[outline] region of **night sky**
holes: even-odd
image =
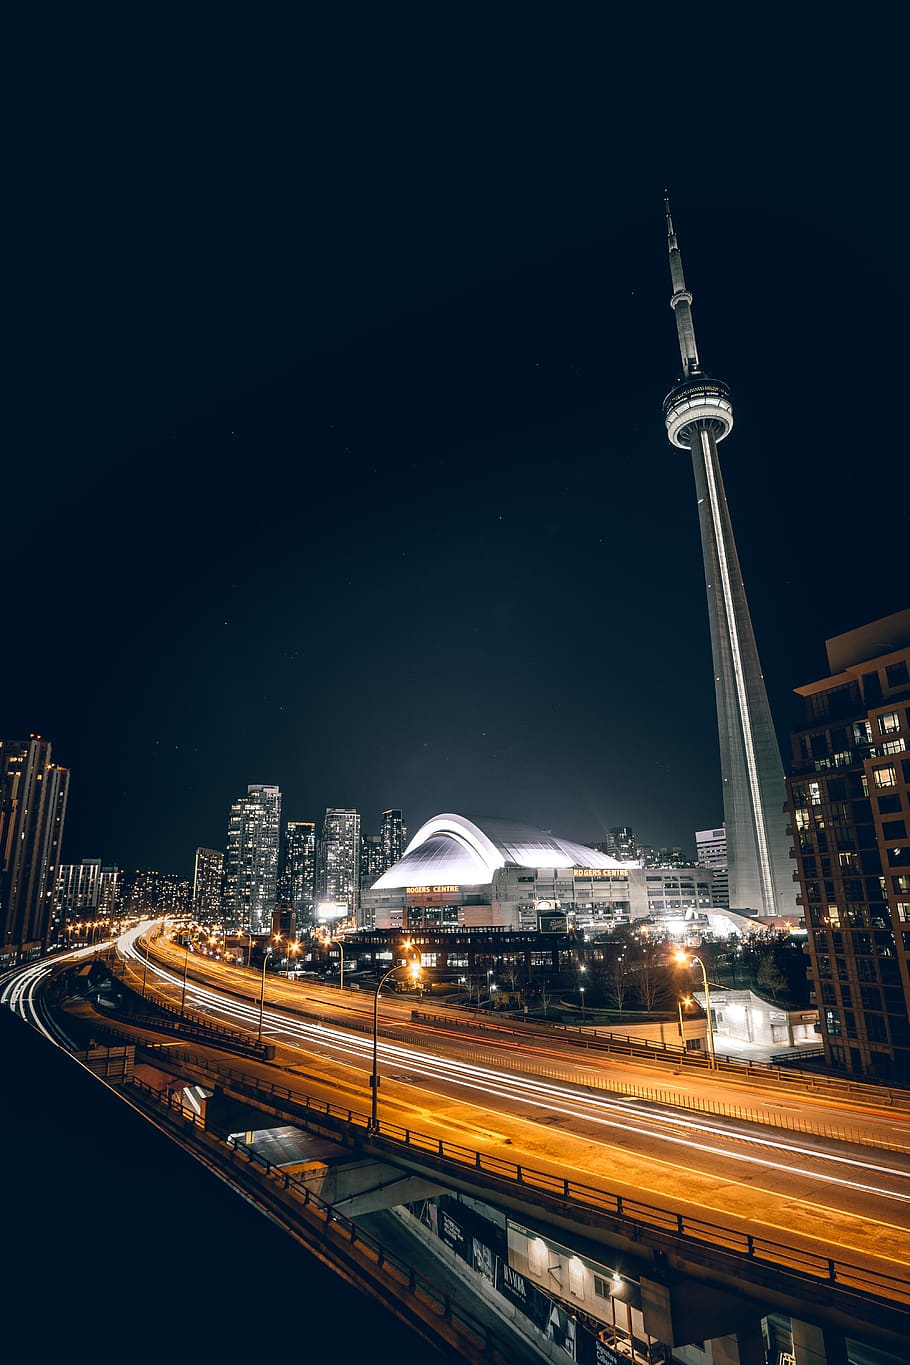
[[[320,820],[326,805],[355,806],[372,832],[383,808],[400,807],[411,830],[440,810],[521,818],[586,843],[629,823],[644,842],[694,849],[694,831],[722,820],[710,647],[691,462],[666,442],[660,404],[679,373],[661,200],[669,186],[703,363],[733,388],[736,428],[720,451],[747,593],[786,764],[797,686],[826,673],[824,639],[910,605],[906,424],[907,208],[899,107],[886,34],[873,68],[855,34],[793,32],[784,51],[760,35],[727,39],[709,82],[685,80],[687,105],[669,89],[676,56],[554,10],[547,24],[421,28],[388,18],[323,32],[279,23],[143,32],[57,34],[25,82],[12,170],[7,448],[3,481],[4,655],[0,726],[5,737],[42,733],[72,775],[63,857],[190,874],[196,846],[223,847],[230,803],[252,782],[280,785],[284,819]]]

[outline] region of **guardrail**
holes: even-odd
[[[306,1096],[275,1082],[257,1082],[231,1073],[231,1089],[253,1100],[268,1101],[287,1115],[317,1128],[323,1135],[380,1148],[390,1161],[406,1165],[404,1154],[418,1154],[437,1171],[458,1175],[471,1183],[483,1175],[483,1188],[495,1187],[514,1195],[516,1189],[536,1195],[543,1207],[557,1205],[559,1213],[576,1212],[581,1227],[586,1219],[608,1218],[625,1234],[639,1241],[647,1230],[679,1247],[689,1246],[735,1256],[752,1265],[762,1264],[775,1271],[858,1294],[903,1310],[910,1310],[910,1280],[863,1267],[633,1199],[401,1126],[380,1119],[377,1133],[369,1133],[370,1117],[364,1112]],[[211,1072],[210,1060],[199,1058],[190,1063]]]
[[[372,1235],[315,1194],[300,1176],[284,1171],[237,1138],[218,1145],[229,1156],[221,1165],[230,1172],[239,1160],[264,1179],[278,1186],[285,1199],[269,1199],[269,1209],[301,1230],[301,1223],[318,1224],[320,1253],[325,1254],[326,1238],[332,1233],[357,1255],[361,1271],[368,1260],[367,1274],[374,1268],[385,1277],[382,1298],[388,1308],[389,1281],[410,1298],[414,1316],[426,1323],[426,1313],[445,1324],[455,1337],[463,1360],[485,1359],[492,1365],[509,1365],[514,1358],[514,1345],[491,1325]],[[206,1128],[200,1116],[182,1105],[179,1096],[159,1090],[135,1078],[133,1084],[146,1101],[142,1108],[148,1108],[148,1100],[167,1109],[193,1131],[196,1139],[201,1141]],[[285,1200],[290,1193],[298,1207],[292,1210]]]
[[[413,1009],[411,1015],[414,1022],[451,1028],[455,1023],[475,1034],[486,1033],[493,1036],[507,1034],[517,1039],[541,1039],[556,1034],[582,1050],[664,1061],[691,1071],[705,1072],[712,1069],[709,1055],[674,1047],[659,1040],[650,1040],[615,1034],[594,1036],[579,1025],[555,1023],[542,1025],[515,1020],[499,1022],[493,1027],[481,1020],[458,1020]],[[790,1067],[783,1068],[749,1060],[733,1062],[719,1053],[716,1058],[716,1075],[731,1078],[756,1080],[782,1090],[797,1088],[802,1092],[807,1089],[820,1096],[826,1095],[882,1105],[910,1114],[910,1090]]]

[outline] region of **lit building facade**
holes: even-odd
[[[693,467],[705,574],[714,674],[727,847],[730,908],[768,916],[791,915],[796,909],[784,808],[786,795],[784,774],[748,607],[721,471],[717,446],[733,429],[732,399],[727,385],[702,370],[692,318],[692,296],[686,287],[680,251],[667,202],[666,211],[673,308],[683,375],[664,400],[663,410],[670,444],[690,452]]]
[[[194,916],[202,923],[218,922],[222,919],[223,902],[224,856],[223,851],[197,847],[195,857],[192,899]]]
[[[368,890],[387,868],[383,858],[382,840],[380,834],[361,834],[359,875],[361,891]]]
[[[346,917],[355,917],[358,911],[360,896],[360,814],[353,808],[326,808],[319,841],[317,873],[317,902],[338,907],[346,907]]]
[[[619,861],[626,862],[637,860],[640,856],[640,851],[632,827],[620,826],[608,829],[604,840],[593,843],[592,847],[611,856]]]
[[[89,917],[113,919],[119,910],[120,872],[118,868],[103,866],[100,858],[82,859],[79,864],[63,864],[59,866],[54,886],[51,939],[56,942],[70,923]]]
[[[281,793],[277,786],[254,784],[232,806],[229,818],[225,865],[224,915],[227,927],[234,932],[242,930],[259,936],[269,932],[277,896],[281,824]]]
[[[713,877],[713,891],[715,904],[724,907],[729,907],[729,888],[726,829],[723,827],[695,832],[697,865],[710,869]]]
[[[807,935],[810,975],[827,1063],[844,1071],[910,1082],[910,690],[910,609],[826,641],[830,676],[796,689],[805,706],[805,724],[792,735],[791,776],[788,781],[789,814]]]
[[[34,734],[25,740],[0,739],[0,963],[12,964],[40,956],[50,941],[54,890],[60,862],[69,783],[69,771],[53,763],[51,743]]]
[[[286,824],[285,831],[282,873],[279,886],[279,896],[293,907],[296,924],[300,926],[310,922],[315,907],[316,893],[316,828],[314,822],[293,821]]]
[[[636,860],[624,864],[600,851],[519,822],[486,818],[477,822],[446,812],[423,824],[410,841],[401,860],[383,874],[362,896],[360,925],[373,929],[427,930],[492,929],[560,932],[569,927],[590,936],[621,924],[651,916],[680,918],[706,912],[712,905],[711,873],[705,869],[645,868]]]
[[[402,859],[407,842],[407,830],[401,809],[389,809],[382,813],[380,826],[381,860],[380,874]]]

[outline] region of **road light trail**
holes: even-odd
[[[386,1066],[397,1065],[426,1080],[445,1081],[466,1091],[513,1102],[520,1100],[546,1112],[595,1124],[603,1130],[613,1130],[629,1136],[631,1119],[637,1133],[663,1144],[751,1166],[768,1167],[769,1159],[779,1153],[883,1175],[901,1183],[910,1181],[910,1170],[883,1163],[874,1164],[843,1154],[825,1151],[734,1126],[729,1127],[660,1107],[660,1124],[674,1127],[675,1133],[654,1125],[655,1114],[643,1115],[641,1101],[615,1097],[585,1095],[577,1088],[509,1073],[507,1082],[499,1071],[422,1050],[418,1051],[387,1041],[380,1044],[380,1055]],[[267,1011],[265,1017],[271,1036],[281,1035],[289,1046],[315,1042],[367,1064],[372,1041],[334,1027],[301,1019],[290,1014]],[[909,1205],[910,1191],[893,1190],[803,1166],[786,1165],[774,1160],[774,1171]],[[215,1009],[240,1023],[258,1020],[258,1007],[225,997],[194,982],[191,993],[201,1008]],[[771,1155],[764,1157],[737,1150],[705,1145],[704,1138],[719,1138],[763,1148]],[[181,976],[163,973],[174,984],[180,984]]]

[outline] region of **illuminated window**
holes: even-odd
[[[898,738],[888,741],[882,744],[881,749],[883,754],[892,754],[904,752],[906,748],[906,743],[902,736]]]
[[[900,728],[900,721],[899,712],[884,713],[878,717],[879,730],[882,735],[897,732]]]
[[[903,923],[910,923],[910,902],[904,901],[898,901],[896,905],[898,920]]]
[[[890,787],[896,785],[896,772],[893,766],[878,767],[873,770],[873,774],[875,785],[880,788]]]
[[[821,795],[819,782],[810,782],[808,785],[808,791],[810,804],[815,805],[821,804]]]

